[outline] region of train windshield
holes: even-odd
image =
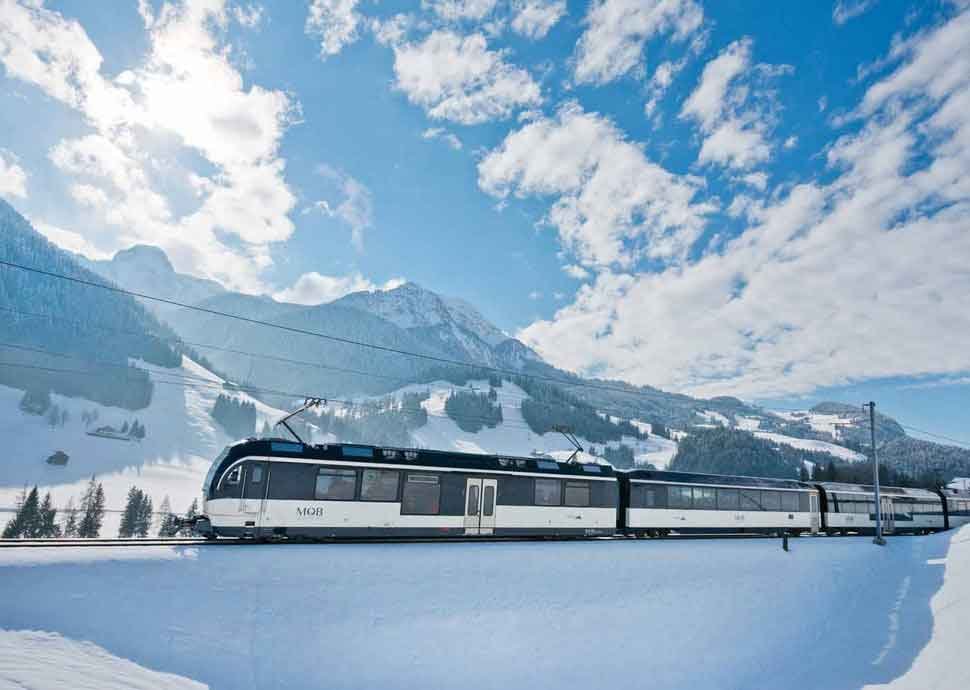
[[[212,463],[209,470],[206,475],[202,489],[203,496],[207,499],[210,497],[210,491],[213,479],[216,471],[228,454],[230,450],[231,446],[227,446]]]

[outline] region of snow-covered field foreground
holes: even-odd
[[[0,553],[0,688],[463,688],[735,688],[838,689],[890,682],[903,688],[970,688],[970,671],[963,661],[970,606],[970,529],[926,537],[897,537],[880,549],[864,538],[804,538],[792,540],[789,554],[770,539],[665,541],[443,544],[3,549]]]

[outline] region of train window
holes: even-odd
[[[271,448],[272,452],[301,453],[303,452],[303,445],[298,443],[282,442],[271,442]]]
[[[469,487],[467,499],[467,504],[466,515],[473,516],[478,515],[479,509],[479,485],[474,484]]]
[[[651,508],[660,508],[665,507],[666,487],[662,486],[648,486],[642,488],[642,502],[640,507]]]
[[[781,500],[779,492],[773,491],[762,491],[762,505],[764,510],[769,511],[781,511]]]
[[[798,492],[798,508],[799,512],[810,512],[810,493],[806,492]]]
[[[536,506],[557,506],[561,504],[561,493],[562,489],[560,480],[550,479],[535,479],[534,502]]]
[[[345,470],[321,468],[318,472],[315,490],[315,498],[319,500],[353,500],[355,495],[357,473],[353,470]]]
[[[263,466],[259,464],[255,464],[251,466],[251,483],[256,484],[261,482],[263,477]]]
[[[230,485],[234,485],[239,484],[241,475],[241,466],[235,466],[227,475],[225,479],[225,483]]]
[[[440,485],[438,475],[408,474],[404,487],[401,510],[402,514],[432,515],[438,514],[440,505]]]
[[[483,494],[483,515],[487,517],[492,516],[494,512],[495,496],[495,488],[490,485],[485,487]]]
[[[736,489],[717,489],[717,504],[719,509],[724,510],[738,510],[740,506],[740,491]]]
[[[798,512],[799,508],[798,493],[791,491],[780,492],[781,498],[781,510],[784,512]]]
[[[370,501],[393,501],[397,499],[399,479],[399,471],[375,470],[368,469],[362,472],[361,493],[361,500]]]
[[[669,486],[668,491],[669,507],[687,509],[691,508],[691,495],[692,497],[691,487],[679,486]]]
[[[761,492],[754,490],[741,490],[741,509],[747,511],[758,511],[763,510],[761,499]]]
[[[588,482],[575,482],[567,481],[565,486],[564,495],[564,505],[575,507],[586,507],[590,505],[590,487]]]
[[[593,464],[587,464],[583,466],[583,471],[590,473],[602,473],[601,466]]]
[[[559,470],[559,466],[557,462],[545,460],[538,460],[536,463],[538,469],[542,470],[558,472]]]
[[[692,491],[693,495],[693,509],[716,509],[716,491],[712,488],[706,488],[694,487]]]

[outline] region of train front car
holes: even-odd
[[[543,458],[520,458],[344,444],[310,445],[278,440],[251,440],[231,446],[214,464],[206,483],[205,519],[213,536],[256,538],[306,538],[313,539],[499,536],[603,536],[615,533],[618,486],[612,467],[561,462]]]
[[[932,491],[888,486],[880,486],[880,510],[883,534],[890,535],[896,533],[927,533],[945,529],[944,511],[940,496]],[[874,486],[824,482],[817,485],[823,493],[823,520],[826,532],[831,535],[852,533],[871,534],[876,531]]]
[[[624,525],[626,533],[641,536],[665,535],[669,533],[763,533],[767,534],[817,532],[820,528],[818,491],[814,486],[791,480],[785,480],[645,470],[623,472],[623,495]]]

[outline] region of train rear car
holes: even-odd
[[[664,535],[670,533],[783,533],[796,534],[806,532],[816,533],[820,529],[819,506],[819,492],[814,486],[796,481],[788,480],[645,470],[622,472],[623,510],[622,526],[629,535]]]
[[[880,486],[880,509],[883,534],[904,533],[927,533],[945,529],[944,512],[941,497],[932,491],[888,486]],[[828,535],[849,533],[868,534],[875,532],[875,495],[873,486],[826,482],[817,484],[822,493],[823,524]]]
[[[970,523],[970,491],[947,488],[942,488],[941,494],[945,502],[946,524],[946,528],[955,528]]]
[[[230,446],[214,463],[204,485],[205,515],[199,529],[213,536],[264,538],[354,538],[490,536],[585,536],[608,535],[615,533],[618,482],[610,466],[562,462],[543,458],[522,458],[344,444],[310,445],[280,440],[251,440]]]

